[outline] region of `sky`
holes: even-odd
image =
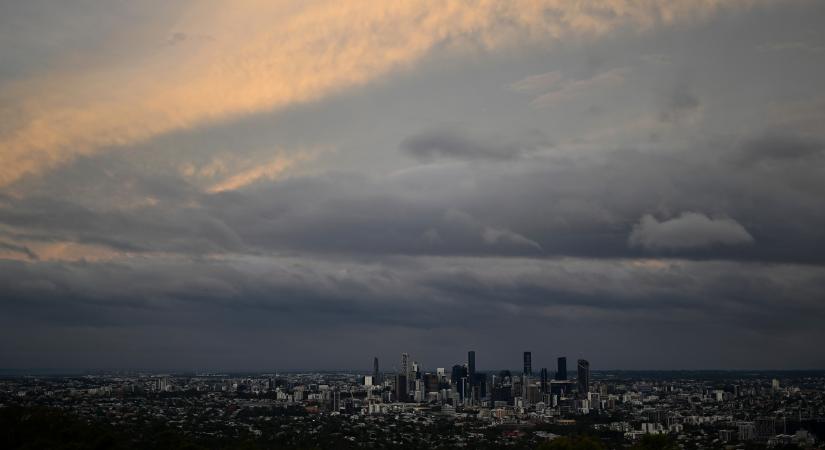
[[[371,369],[374,355],[388,372],[399,366],[402,351],[428,369],[466,362],[466,350],[475,349],[480,370],[520,366],[522,351],[532,351],[534,367],[554,367],[556,357],[586,358],[598,369],[825,369],[825,10],[818,0],[460,0],[430,1],[96,0],[0,0],[0,368],[226,370]]]

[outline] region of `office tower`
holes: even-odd
[[[405,376],[408,374],[409,370],[409,357],[408,353],[402,353],[401,356],[401,360],[400,373],[404,374]]]
[[[540,391],[543,395],[544,394],[548,392],[548,372],[547,368],[542,368],[540,372]]]
[[[585,395],[589,392],[590,376],[590,366],[588,361],[583,359],[578,359],[578,371],[577,378],[578,390],[580,395]]]
[[[523,353],[523,374],[526,376],[532,376],[532,371],[531,352],[528,351]]]
[[[374,357],[373,378],[373,382],[376,384],[380,384],[379,369],[379,362],[377,357]]]
[[[460,365],[454,365],[452,369],[451,378],[451,382],[456,385],[458,385],[462,378],[467,378],[467,367]]]
[[[555,378],[557,380],[563,380],[561,381],[567,380],[567,374],[566,357],[559,357],[557,360],[557,370]]]
[[[395,387],[396,401],[401,402],[408,402],[408,381],[406,375],[399,373],[396,376]]]
[[[423,376],[424,387],[426,392],[438,392],[439,388],[439,375],[435,374],[428,373]]]
[[[474,378],[476,367],[475,355],[475,351],[469,351],[468,354],[468,376],[470,380],[473,380]]]

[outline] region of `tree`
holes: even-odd
[[[631,450],[678,450],[679,448],[674,441],[664,434],[645,434],[639,441],[631,447]]]
[[[540,445],[536,450],[605,450],[605,446],[598,440],[588,436],[574,436],[570,437],[559,437]]]

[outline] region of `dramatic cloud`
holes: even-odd
[[[475,347],[481,368],[518,366],[522,342],[530,343],[538,368],[557,356],[586,357],[598,368],[820,368],[825,364],[822,297],[825,290],[825,129],[825,67],[809,48],[824,47],[825,3],[796,0],[487,1],[311,2],[239,0],[113,2],[80,0],[70,6],[51,2],[0,2],[0,95],[0,367],[153,368],[221,370],[352,369],[407,351],[427,367],[449,366]]]
[[[302,4],[242,0],[228,8],[221,2],[183,2],[184,7],[170,8],[179,18],[169,31],[170,36],[205,35],[215,39],[175,39],[176,45],[146,48],[145,43],[120,42],[134,51],[132,58],[119,58],[86,71],[58,71],[4,87],[2,117],[13,118],[0,134],[0,185],[8,185],[28,173],[38,173],[82,155],[144,140],[163,133],[241,115],[316,100],[350,86],[360,85],[398,68],[409,66],[439,45],[495,48],[526,40],[599,35],[621,26],[648,28],[658,24],[705,16],[726,4],[746,4],[750,1],[683,1],[647,0],[643,2],[605,1],[583,6],[565,1],[470,2],[454,0],[436,5],[423,1],[377,3],[373,1],[317,2]],[[536,100],[540,104],[598,85],[621,82],[621,71],[611,71],[586,80],[573,82]]]
[[[643,216],[638,224],[634,226],[633,230],[628,239],[628,243],[632,246],[638,246],[650,250],[662,250],[704,248],[716,245],[732,245],[751,244],[754,240],[744,227],[731,218],[710,218],[700,213],[684,212],[678,217],[660,222],[654,217],[650,215]]]

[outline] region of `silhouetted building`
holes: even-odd
[[[438,375],[430,373],[426,373],[423,377],[425,392],[439,392],[439,382]]]
[[[401,358],[401,362],[400,373],[406,376],[408,376],[411,369],[409,362],[409,357],[408,353],[402,353]]]
[[[566,357],[559,357],[557,360],[557,370],[555,378],[557,380],[567,380],[567,372]]]
[[[579,359],[578,362],[577,381],[578,387],[578,391],[581,395],[585,395],[589,392],[590,376],[590,366],[588,361],[583,359]]]
[[[493,386],[491,396],[493,401],[503,401],[508,403],[512,403],[513,399],[511,388],[510,384],[504,385],[499,383],[499,384]]]
[[[467,372],[468,377],[472,380],[474,377],[476,369],[475,351],[469,351],[468,354],[468,374]]]
[[[374,357],[373,377],[373,381],[376,385],[381,383],[379,372],[379,362],[377,357]]]
[[[546,368],[542,368],[540,372],[540,392],[543,394],[548,393],[548,369]]]
[[[402,353],[401,358],[401,368],[400,373],[404,375],[407,381],[407,385],[406,389],[409,391],[414,379],[413,368],[408,353]]]
[[[395,390],[396,400],[400,402],[406,402],[409,400],[408,389],[408,380],[406,375],[400,373],[396,375],[395,386]]]
[[[523,353],[523,374],[527,376],[532,376],[532,363],[531,352],[528,351]]]
[[[460,365],[454,365],[452,369],[451,376],[451,380],[453,384],[458,384],[462,378],[467,378],[467,367]]]
[[[487,378],[485,373],[476,372],[473,378],[472,383],[474,387],[476,394],[476,400],[479,400],[487,395],[487,390],[486,386],[487,382]]]

